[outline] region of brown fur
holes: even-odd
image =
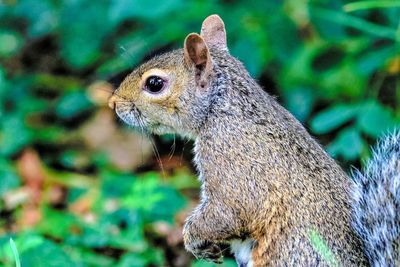
[[[194,158],[202,184],[201,203],[188,218],[183,233],[186,248],[196,255],[218,262],[221,256],[219,244],[242,238],[256,240],[252,255],[254,266],[327,266],[328,264],[314,248],[310,241],[310,231],[318,232],[331,250],[340,266],[362,266],[366,265],[360,242],[351,227],[349,190],[351,183],[347,176],[295,118],[262,89],[250,76],[241,63],[230,55],[221,36],[221,20],[213,17],[213,23],[205,21],[202,31],[207,33],[206,39],[196,35],[195,42],[185,42],[185,49],[171,52],[154,58],[133,71],[125,80],[110,101],[121,118],[130,124],[144,127],[158,134],[172,132],[191,137],[195,140]],[[155,68],[163,70],[168,76],[168,86],[160,96],[148,96],[140,85],[143,73]],[[199,68],[197,62],[204,64],[204,55],[208,56],[212,64],[210,73],[205,76],[206,67]],[[213,30],[217,31],[218,40],[212,40]],[[200,77],[204,77],[207,86],[203,89]]]

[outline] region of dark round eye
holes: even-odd
[[[164,81],[161,77],[157,76],[151,76],[149,77],[148,77],[145,83],[145,90],[151,93],[159,93],[164,87],[165,82]]]

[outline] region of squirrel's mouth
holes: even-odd
[[[142,128],[142,130],[146,129],[147,127],[146,122],[141,114],[141,113],[134,105],[130,105],[119,103],[118,102],[115,106],[115,111],[119,118],[121,119],[127,124],[134,127]]]
[[[170,133],[175,133],[175,130],[173,128],[161,123],[153,122],[149,122],[147,118],[143,115],[141,111],[133,105],[117,104],[115,108],[116,113],[120,119],[122,119],[125,123],[138,129],[143,132],[144,131],[148,131],[158,135]]]

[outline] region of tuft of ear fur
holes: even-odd
[[[205,41],[201,36],[196,33],[190,33],[186,38],[184,44],[184,53],[185,61],[188,66],[195,65],[196,69],[196,81],[203,89],[209,81],[211,75],[212,69],[212,63],[210,54],[207,45]]]
[[[227,50],[227,46],[225,26],[223,21],[218,15],[214,14],[207,17],[203,22],[201,30],[201,36],[202,36],[209,47],[215,47],[219,49],[226,50]]]

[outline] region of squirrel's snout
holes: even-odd
[[[108,105],[111,109],[115,109],[116,101],[116,95],[112,95],[109,99],[108,101]]]

